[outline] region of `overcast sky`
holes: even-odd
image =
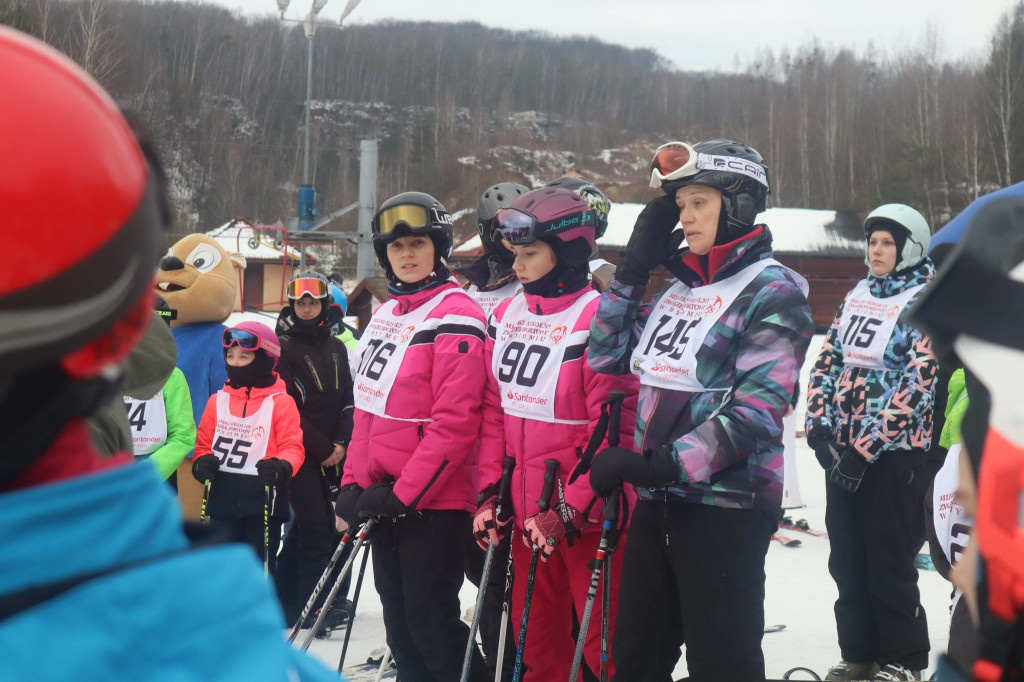
[[[937,28],[947,59],[954,60],[981,55],[1001,15],[1012,6],[1014,0],[504,0],[362,0],[345,24],[370,23],[385,19],[452,21],[476,21],[486,25],[516,30],[542,30],[555,35],[585,35],[621,45],[654,49],[683,69],[732,71],[745,65],[759,47],[770,47],[777,53],[786,47],[793,49],[816,37],[827,47],[853,47],[860,55],[871,41],[891,53],[903,46],[920,44],[928,25]],[[206,0],[249,14],[274,12],[276,0]],[[320,17],[336,21],[348,0],[329,0]],[[309,10],[310,0],[293,0],[286,16],[299,19]]]

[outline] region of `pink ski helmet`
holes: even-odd
[[[563,242],[567,244],[581,238],[588,245],[588,252],[595,247],[598,215],[580,195],[568,189],[557,187],[546,187],[530,191],[515,199],[508,208],[499,210],[492,221],[492,235],[495,240],[503,239],[514,245],[528,244],[538,240]]]
[[[275,370],[281,355],[280,341],[274,331],[264,324],[253,321],[246,321],[229,328],[224,331],[222,339],[222,344],[225,350],[236,344],[244,350],[251,351],[264,350],[272,361],[271,371]]]

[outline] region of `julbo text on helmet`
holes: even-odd
[[[387,245],[396,239],[406,236],[429,236],[434,244],[435,260],[445,260],[449,257],[453,244],[453,229],[451,216],[440,202],[429,194],[418,192],[404,192],[385,201],[374,216],[372,223],[372,238],[374,248],[378,261],[389,277],[394,276],[387,254]]]
[[[585,240],[589,252],[596,244],[596,233],[597,215],[583,198],[573,191],[562,188],[540,188],[529,192],[515,200],[508,208],[498,211],[493,221],[492,230],[500,233],[500,238],[513,245],[523,245],[539,240],[569,243],[579,239]],[[493,234],[491,239],[499,239],[498,234]]]
[[[746,230],[753,226],[757,215],[766,209],[767,196],[770,192],[767,169],[760,154],[751,147],[730,140],[714,139],[692,145],[682,142],[670,142],[657,148],[652,164],[651,187],[659,187],[670,196],[674,196],[679,188],[692,185],[708,186],[720,190],[727,221],[731,226]]]

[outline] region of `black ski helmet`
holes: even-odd
[[[425,235],[430,237],[434,245],[435,253],[435,261],[442,264],[450,255],[453,244],[453,233],[452,218],[443,205],[434,197],[426,193],[411,191],[396,195],[383,202],[373,218],[371,227],[373,245],[378,261],[389,279],[394,280],[395,276],[386,253],[387,245],[398,238],[411,235]]]
[[[600,239],[606,232],[608,225],[608,217],[613,204],[604,193],[593,184],[579,177],[573,176],[564,176],[548,183],[545,187],[560,187],[574,192],[586,200],[590,208],[597,214],[596,239]]]
[[[696,143],[691,149],[699,155],[696,172],[688,177],[661,182],[661,187],[666,194],[673,197],[679,188],[692,185],[703,185],[720,190],[728,228],[745,232],[753,227],[757,215],[766,209],[769,190],[767,168],[760,154],[751,147],[731,140],[715,139]]]
[[[506,208],[518,197],[528,192],[529,188],[520,184],[509,182],[502,182],[494,185],[485,190],[479,199],[477,211],[478,221],[478,230],[485,253],[490,253],[499,247],[491,239],[491,223],[494,217],[500,209]]]

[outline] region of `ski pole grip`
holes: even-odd
[[[546,468],[542,490],[540,498],[536,503],[540,511],[547,511],[550,507],[550,500],[553,493],[556,480],[558,475],[559,461],[555,459],[544,459]]]
[[[606,402],[609,404],[609,423],[607,435],[607,440],[610,446],[618,446],[620,439],[620,426],[623,403],[626,396],[624,391],[615,390],[610,392]]]
[[[497,494],[497,511],[498,521],[502,523],[506,522],[512,516],[511,497],[511,479],[515,464],[515,459],[507,456],[503,460],[503,466]]]
[[[606,527],[614,527],[615,523],[619,516],[620,510],[620,504],[623,493],[622,487],[618,486],[614,488],[605,496],[603,506],[603,519],[606,523]]]

